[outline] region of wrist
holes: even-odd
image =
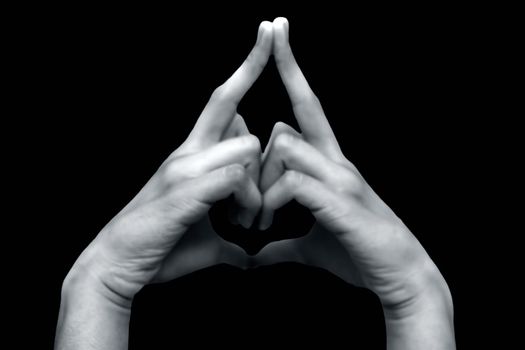
[[[425,347],[431,343],[437,349],[455,349],[453,310],[452,298],[447,284],[437,268],[429,258],[429,262],[423,267],[419,273],[413,275],[409,282],[407,288],[412,291],[403,301],[393,304],[385,304],[381,299],[386,325],[389,348],[395,349],[400,347],[393,344],[404,344],[400,348],[410,349],[423,347],[419,346],[411,347],[415,344],[426,344]],[[408,344],[412,344],[409,348]]]
[[[455,349],[454,323],[452,298],[448,286],[439,271],[428,271],[419,277],[421,284],[418,288],[419,292],[406,299],[401,303],[387,305],[383,304],[383,309],[387,333],[388,349],[419,349],[423,348],[442,349]]]
[[[65,279],[62,286],[60,308],[55,341],[55,349],[84,349],[89,344],[91,348],[104,349],[108,348],[117,349],[127,349],[129,323],[131,312],[131,300],[125,300],[112,294],[96,276],[75,263]]]
[[[104,261],[95,250],[91,244],[79,257],[70,270],[63,282],[62,289],[62,297],[66,299],[70,297],[77,299],[88,299],[92,300],[124,309],[130,309],[134,294],[124,293],[112,286],[111,282],[115,277],[111,276],[113,269],[102,262]]]
[[[453,306],[450,291],[446,282],[438,269],[429,257],[424,262],[404,280],[400,284],[393,292],[397,294],[395,298],[390,295],[387,297],[379,297],[383,305],[386,317],[395,318],[404,318],[421,312],[431,306],[438,306],[443,308],[452,310]]]

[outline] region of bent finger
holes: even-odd
[[[268,153],[276,137],[280,135],[280,134],[287,133],[299,138],[302,138],[302,135],[292,127],[289,125],[283,122],[277,122],[274,126],[267,144],[263,152],[262,158],[263,162]]]
[[[236,137],[250,135],[250,132],[246,124],[244,118],[240,114],[236,114],[230,125],[222,137],[222,140],[224,140]],[[260,148],[259,150],[259,154],[255,153],[253,158],[252,158],[247,167],[248,172],[255,183],[258,184],[260,175],[260,167],[261,161]]]
[[[231,122],[229,126],[222,136],[221,140],[224,140],[236,137],[250,134],[250,133],[246,124],[243,117],[239,114],[237,113]]]
[[[293,170],[289,170],[265,192],[263,196],[262,211],[259,224],[259,229],[264,230],[271,226],[274,211],[294,199],[309,209],[319,221],[319,213],[322,217],[323,210],[338,200],[333,193],[320,181],[306,174]]]
[[[344,175],[340,166],[335,163],[314,147],[302,139],[287,133],[282,133],[276,137],[270,148],[262,166],[262,170],[260,182],[260,187],[263,192],[267,190],[287,169],[300,171],[312,177],[324,182],[336,185],[340,177]]]
[[[243,224],[251,226],[252,223],[261,206],[262,201],[260,193],[256,185],[250,177],[244,167],[238,164],[232,164],[214,170],[206,174],[187,182],[184,187],[175,190],[170,194],[169,199],[176,208],[180,208],[181,218],[181,222],[189,226],[199,220],[209,209],[213,203],[226,198],[233,194],[238,205],[246,211],[250,215]]]

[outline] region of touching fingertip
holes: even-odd
[[[282,45],[288,41],[288,22],[286,18],[282,17],[277,17],[273,22],[273,29],[275,37],[276,42],[278,45]]]
[[[272,26],[273,26],[271,22],[267,21],[262,21],[260,25],[260,29],[266,32],[270,32],[272,30]]]
[[[248,218],[247,223],[248,227],[246,228],[251,228],[253,225],[255,217],[252,215],[251,214]]]
[[[258,40],[259,40],[267,33],[271,32],[272,30],[272,23],[267,21],[264,21],[260,23],[258,30]]]
[[[260,231],[264,231],[268,229],[270,227],[273,220],[273,213],[263,212],[260,217],[260,219],[258,227]]]
[[[288,23],[288,21],[286,17],[276,17],[273,22],[275,24],[281,25],[283,26]]]
[[[240,212],[237,216],[237,221],[242,227],[247,228],[246,225],[247,225],[245,220],[245,216],[241,213]]]

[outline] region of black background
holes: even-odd
[[[473,252],[484,237],[472,224],[485,215],[474,208],[479,181],[472,169],[480,166],[480,154],[487,155],[483,141],[487,124],[481,116],[493,107],[485,92],[491,73],[486,70],[488,50],[484,43],[492,38],[490,29],[478,23],[473,9],[445,8],[329,8],[307,7],[299,11],[264,9],[262,3],[256,12],[204,7],[196,12],[180,9],[154,8],[46,8],[46,14],[33,23],[21,47],[20,63],[25,69],[18,82],[31,93],[31,99],[19,107],[28,111],[26,135],[34,151],[31,165],[39,172],[38,182],[28,180],[27,187],[38,188],[39,194],[35,204],[45,272],[34,281],[44,280],[43,344],[52,346],[59,305],[61,282],[76,258],[98,232],[140,189],[164,159],[184,140],[214,88],[223,82],[241,63],[253,45],[259,21],[285,15],[290,20],[290,39],[298,62],[320,100],[344,152],[383,199],[400,216],[425,247],[448,281],[455,303],[457,341],[459,349],[471,335],[472,292],[468,291],[472,278]],[[384,329],[380,305],[374,294],[348,285],[324,271],[291,264],[244,271],[222,265],[161,285],[147,286],[136,298],[131,323],[130,344],[133,349],[175,348],[185,341],[203,345],[210,340],[218,345],[301,344],[352,344],[357,348],[383,348]],[[251,130],[265,145],[274,122],[283,121],[297,127],[286,93],[272,60],[238,108]]]

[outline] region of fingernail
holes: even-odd
[[[251,225],[250,218],[249,218],[247,213],[243,211],[242,213],[239,213],[238,218],[239,222],[244,228],[249,229]]]
[[[248,215],[247,222],[247,228],[251,228],[253,225],[255,218],[253,215]]]
[[[259,223],[258,227],[260,231],[262,231],[266,230],[270,227],[273,220],[273,213],[270,213],[266,212],[261,214]]]
[[[266,221],[268,220],[261,220],[259,224],[259,229],[260,231],[264,231],[269,228],[270,224]]]

